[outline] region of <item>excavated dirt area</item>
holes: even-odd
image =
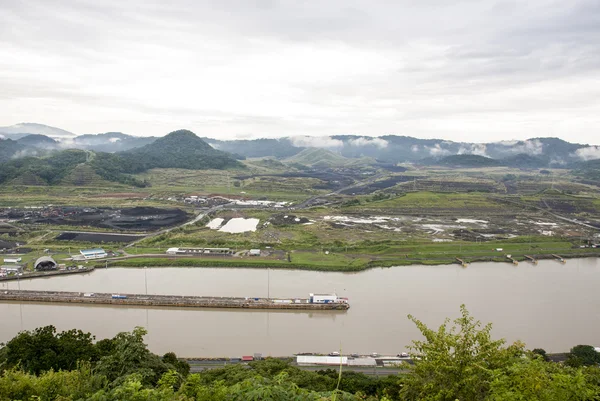
[[[189,217],[185,211],[176,208],[172,209],[149,207],[139,207],[119,209],[82,207],[44,207],[42,208],[0,209],[0,219],[6,219],[12,223],[61,225],[76,226],[84,226],[131,231],[152,231],[184,223]]]
[[[421,216],[375,215],[358,214],[348,215],[330,215],[315,219],[317,225],[348,232],[361,233],[365,238],[376,233],[387,232],[395,238],[426,238],[436,242],[448,242],[456,240],[473,241],[487,241],[497,239],[506,239],[524,235],[562,236],[566,237],[579,236],[590,231],[576,224],[552,218],[542,214],[533,213],[520,215],[488,216],[484,218],[439,216],[425,215]]]
[[[56,240],[98,243],[102,242],[109,243],[121,242],[122,243],[128,243],[144,237],[140,235],[129,235],[106,233],[80,232],[64,232],[55,238]]]

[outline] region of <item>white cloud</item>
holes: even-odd
[[[460,147],[458,151],[458,154],[470,154],[482,156],[487,157],[489,157],[487,153],[487,145],[485,144],[479,144],[475,143],[477,144],[470,144],[468,145],[466,144]]]
[[[441,148],[440,144],[435,144],[434,146],[430,147],[424,146],[425,149],[428,150],[430,155],[433,156],[445,156],[450,154],[451,153],[449,150]]]
[[[527,140],[522,143],[520,143],[513,147],[512,150],[515,153],[525,153],[531,155],[539,155],[543,153],[543,143],[538,140]]]
[[[576,151],[575,154],[578,157],[584,160],[600,159],[600,146],[591,146],[589,147],[581,148]]]
[[[372,2],[368,0],[295,2],[287,1],[202,1],[164,2],[136,0],[79,1],[75,0],[37,1],[3,0],[0,15],[0,126],[31,120],[67,129],[78,134],[121,131],[137,135],[163,135],[183,126],[203,135],[223,139],[249,134],[262,137],[307,135],[322,136],[350,133],[365,135],[401,134],[429,138],[448,138],[459,142],[498,141],[508,137],[522,139],[541,134],[600,145],[592,128],[600,126],[600,12],[597,0],[533,0],[527,1],[485,0],[475,1],[405,0]]]
[[[388,141],[385,140],[380,138],[373,138],[359,137],[361,138],[357,138],[349,140],[349,144],[352,146],[360,147],[365,146],[375,146],[380,148],[384,148],[388,146]]]
[[[411,151],[414,153],[418,152],[419,150],[419,145],[414,145],[411,147]]]
[[[521,142],[518,140],[505,140],[501,141],[495,142],[495,144],[508,147],[511,147],[515,145],[519,142]]]
[[[14,153],[11,157],[12,159],[16,159],[24,157],[29,157],[38,156],[39,154],[37,150],[31,149],[23,149],[25,150],[20,150]]]
[[[4,135],[0,134],[0,139],[6,139]]]
[[[299,136],[298,136],[289,138],[294,146],[301,147],[307,147],[324,148],[331,149],[340,148],[344,145],[343,141],[326,136],[326,137]]]

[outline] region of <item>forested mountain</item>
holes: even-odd
[[[84,186],[98,183],[98,179],[143,187],[144,183],[126,174],[133,168],[126,158],[106,153],[92,153],[88,151],[72,149],[54,152],[48,156],[42,157],[24,157],[11,160],[0,165],[0,184],[10,183],[28,185],[61,185],[66,178],[71,184]]]
[[[378,137],[347,135],[313,137],[303,136],[272,139],[232,140],[221,140],[198,137],[190,131],[185,130],[177,131],[161,138],[132,136],[118,132],[76,136],[64,130],[39,124],[19,124],[9,127],[0,127],[0,163],[22,157],[47,155],[52,151],[72,148],[111,153],[127,152],[127,162],[103,156],[98,161],[112,160],[120,168],[124,162],[126,168],[121,173],[130,174],[156,167],[200,169],[207,168],[229,168],[242,166],[235,159],[270,157],[310,166],[338,166],[359,161],[363,163],[376,159],[378,163],[393,166],[399,163],[415,163],[436,165],[477,167],[503,165],[521,168],[537,168],[558,167],[594,171],[580,166],[581,161],[600,159],[600,147],[573,143],[556,138],[540,137],[526,140],[485,143],[456,142],[438,139],[421,139],[408,136],[389,135]],[[116,172],[116,167],[106,165],[106,169]]]
[[[44,157],[26,157],[9,159],[0,165],[0,184],[10,183],[32,185],[56,185],[67,182],[72,185],[85,185],[98,184],[98,179],[143,187],[147,184],[136,179],[131,175],[155,168],[212,169],[239,168],[243,166],[228,153],[217,151],[190,131],[176,131],[148,145],[128,152],[116,153],[95,152],[73,149],[54,152]],[[16,141],[4,140],[3,142],[11,141],[12,146],[21,146]]]
[[[217,149],[228,152],[242,155],[249,158],[256,157],[268,157],[285,158],[296,154],[306,148],[295,146],[289,138],[269,139],[264,138],[249,140],[229,140],[225,141],[207,138],[201,138]]]
[[[25,146],[22,145],[15,141],[11,139],[0,139],[0,163],[10,160],[24,150]]]
[[[31,147],[39,149],[53,149],[59,147],[59,142],[45,135],[36,134],[32,134],[23,137],[17,140],[18,143],[26,147]]]
[[[158,139],[151,143],[140,148],[136,148],[124,153],[125,157],[131,158],[139,165],[139,169],[146,170],[152,168],[172,168],[195,169],[215,169],[238,168],[242,166],[231,154],[214,149],[206,142],[197,136],[193,132],[186,130],[178,130]]]
[[[426,164],[453,167],[464,167],[469,168],[488,167],[501,166],[503,162],[491,158],[477,155],[467,154],[460,155],[447,156],[440,159],[435,159],[431,158],[422,160],[421,163]]]

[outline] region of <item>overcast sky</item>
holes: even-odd
[[[575,142],[600,144],[600,0],[504,0],[318,0],[294,1],[256,0],[221,1],[107,0],[0,0],[0,126],[32,121],[59,127],[78,134],[118,131],[136,135],[162,135],[179,128],[189,128],[203,137],[232,138],[350,134],[378,136],[388,134],[480,142],[554,135]]]

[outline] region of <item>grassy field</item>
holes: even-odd
[[[432,208],[445,209],[461,209],[484,208],[502,208],[503,206],[492,200],[485,194],[477,193],[444,193],[422,192],[414,192],[390,199],[372,202],[365,206],[369,208],[394,209],[399,208],[412,208],[417,207],[421,209],[428,209]],[[360,209],[361,207],[357,206],[352,209]]]
[[[356,271],[381,266],[396,266],[418,264],[446,264],[455,263],[457,257],[467,262],[486,261],[509,262],[506,255],[521,261],[526,259],[525,254],[536,257],[548,257],[552,254],[558,254],[564,257],[588,256],[592,254],[600,256],[600,249],[580,248],[573,242],[559,238],[537,237],[525,237],[506,241],[492,241],[484,243],[438,243],[414,241],[401,243],[392,241],[373,243],[366,242],[355,246],[347,246],[343,244],[324,246],[319,249],[310,249],[272,250],[272,255],[267,257],[219,257],[215,256],[189,257],[176,257],[171,256],[139,258],[110,262],[116,266],[130,267],[157,266],[215,267],[266,267],[292,269],[340,271]],[[130,254],[164,254],[165,248],[144,247],[127,249]]]

